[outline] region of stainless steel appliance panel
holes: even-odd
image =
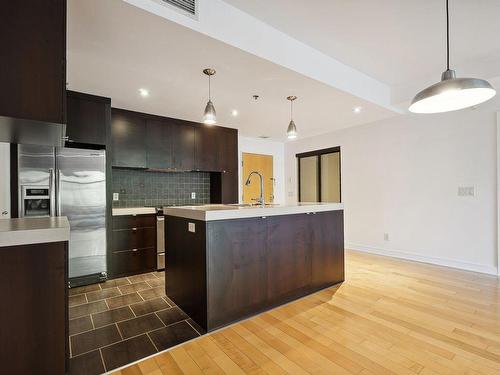
[[[106,173],[105,164],[106,156],[104,150],[93,150],[69,148],[57,149],[57,171],[56,175],[57,185],[56,190],[57,216],[67,216],[71,227],[69,246],[69,277],[72,278],[95,274],[106,275],[107,268],[106,263]]]
[[[25,217],[25,205],[23,193],[28,187],[32,188],[41,187],[48,187],[50,204],[49,211],[49,216],[55,216],[55,186],[54,182],[55,160],[54,148],[49,146],[31,145],[24,145],[20,144],[18,147],[18,197],[19,217]]]

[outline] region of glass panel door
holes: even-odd
[[[311,156],[309,157],[303,157],[299,158],[299,202],[318,202],[319,200],[318,168],[318,156]]]
[[[321,185],[320,189],[321,193],[321,202],[330,202],[337,203],[341,201],[340,190],[340,153],[337,152],[320,155],[321,181]]]

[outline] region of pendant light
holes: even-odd
[[[409,108],[409,112],[420,113],[437,113],[453,111],[473,106],[479,104],[488,100],[495,96],[496,92],[489,82],[483,79],[471,78],[456,78],[455,70],[450,70],[449,59],[449,9],[448,0],[446,0],[447,50],[447,67],[446,71],[442,73],[441,81],[423,90],[416,95]]]
[[[206,105],[204,112],[203,119],[203,123],[208,125],[212,125],[216,123],[216,111],[214,106],[211,100],[211,76],[215,75],[216,73],[217,72],[213,69],[209,68],[203,70],[203,73],[208,76],[209,80],[209,99]]]
[[[295,96],[288,96],[286,99],[290,101],[290,105],[291,111],[290,110],[291,115],[291,119],[287,129],[287,135],[288,139],[295,139],[297,136],[297,131],[296,126],[293,120],[293,102],[298,98]]]

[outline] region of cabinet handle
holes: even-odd
[[[136,252],[139,250],[136,248],[131,250],[133,251],[131,252]]]
[[[133,232],[137,231],[137,229],[135,226],[133,229],[132,227],[132,231],[135,231]]]

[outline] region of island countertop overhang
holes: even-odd
[[[297,204],[277,205],[271,205],[264,207],[257,206],[237,205],[211,204],[207,205],[195,206],[164,207],[164,211],[165,215],[178,217],[202,221],[211,221],[273,216],[297,214],[344,210],[343,203],[295,203]]]

